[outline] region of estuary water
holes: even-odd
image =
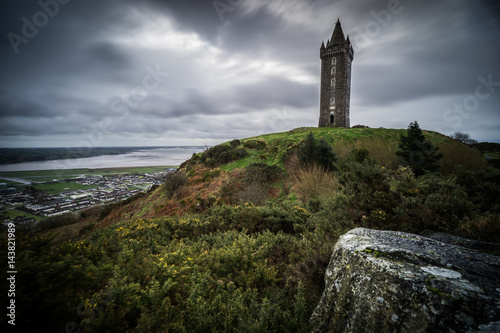
[[[206,148],[201,146],[195,147],[190,146],[188,147],[168,147],[143,149],[139,148],[135,151],[124,154],[116,155],[107,155],[85,158],[69,159],[33,162],[29,162],[0,165],[0,172],[23,171],[57,170],[78,169],[92,169],[153,166],[178,166],[190,158],[195,153],[201,152]]]

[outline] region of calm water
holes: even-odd
[[[58,170],[87,168],[91,169],[106,168],[131,167],[152,166],[178,166],[191,157],[194,153],[198,153],[204,150],[204,147],[173,147],[171,148],[138,149],[137,151],[119,155],[108,155],[86,158],[34,162],[30,162],[0,165],[0,172],[21,171]]]

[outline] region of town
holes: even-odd
[[[80,211],[91,207],[118,202],[129,198],[140,193],[146,192],[156,185],[161,185],[169,174],[176,169],[165,169],[164,171],[158,172],[128,174],[100,175],[85,174],[65,179],[55,179],[44,182],[27,182],[20,179],[12,179],[23,185],[14,185],[10,183],[0,183],[0,220],[3,224],[14,223],[20,224],[35,223],[42,219]],[[49,188],[52,187],[61,189],[59,193],[49,193],[36,188],[42,186]],[[9,210],[14,210],[18,214],[8,214]]]

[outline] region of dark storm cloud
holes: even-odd
[[[198,0],[183,1],[167,0],[148,0],[144,3],[149,3],[162,10],[171,13],[181,29],[192,30],[198,33],[204,39],[208,39],[215,43],[218,30],[221,23],[213,4],[214,1]],[[130,4],[136,4],[135,0],[129,0]]]
[[[141,105],[140,113],[151,117],[167,119],[186,117],[192,117],[196,115],[224,115],[249,112],[256,110],[267,110],[278,107],[284,107],[311,108],[315,106],[316,102],[316,89],[315,85],[308,85],[293,82],[279,78],[271,78],[262,82],[240,85],[236,87],[216,90],[209,97],[203,90],[191,89],[185,91],[178,101],[171,103],[163,108],[159,109],[158,106],[167,103],[163,96],[157,94],[148,98],[148,101]]]
[[[11,31],[22,36],[23,18],[33,22],[33,15],[42,10],[38,1],[4,1],[0,15],[0,51],[2,55],[0,85],[0,137],[66,135],[80,137],[84,131],[96,131],[106,121],[113,123],[105,136],[116,138],[110,144],[130,144],[126,137],[131,133],[137,138],[181,137],[196,140],[237,137],[284,129],[273,126],[280,121],[290,127],[315,125],[318,106],[320,65],[319,46],[330,37],[337,17],[341,19],[345,33],[350,35],[356,53],[353,65],[352,99],[353,121],[375,126],[404,127],[415,118],[414,110],[430,110],[419,114],[423,123],[449,130],[459,122],[449,123],[442,119],[446,110],[473,93],[481,76],[492,75],[495,82],[500,81],[500,75],[497,58],[500,53],[499,30],[499,5],[497,1],[429,0],[367,0],[363,1],[299,0],[272,0],[218,1],[228,5],[223,13],[215,8],[213,1],[136,0],[72,0],[58,8],[58,12],[25,44],[19,44],[17,55],[7,36]],[[459,130],[482,133],[489,138],[499,128],[484,124],[499,123],[500,87],[477,108],[477,118],[462,119]],[[152,81],[147,68],[159,68],[170,73],[158,81]],[[120,103],[123,112],[116,112],[115,101]],[[155,88],[144,91],[144,82]],[[141,102],[129,104],[134,95]],[[388,119],[386,123],[377,123],[381,119]],[[42,0],[51,4],[57,0]],[[141,88],[145,96],[137,95]]]
[[[18,96],[4,89],[0,89],[0,119],[2,118],[14,116],[29,117],[50,117],[56,114],[51,112],[46,106],[42,105],[35,101],[30,100],[25,97]]]

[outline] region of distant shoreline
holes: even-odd
[[[206,148],[199,146],[172,146],[168,147],[127,147],[120,149],[120,153],[105,147],[107,154],[103,153],[95,156],[58,159],[49,159],[49,155],[44,159],[36,161],[30,161],[0,164],[0,173],[22,171],[48,171],[82,169],[103,169],[122,168],[145,167],[178,166],[190,158],[193,154],[201,152]],[[33,149],[34,154],[40,154],[41,151],[48,152],[45,150],[39,150]],[[59,156],[55,154],[50,157]],[[2,149],[0,149],[0,154],[2,153]]]
[[[122,147],[96,147],[92,148],[80,147],[56,148],[0,148],[0,165],[20,163],[36,162],[71,159],[86,158],[111,155],[119,155],[139,151],[159,149],[205,149],[201,146],[146,146],[130,147],[124,146]]]

